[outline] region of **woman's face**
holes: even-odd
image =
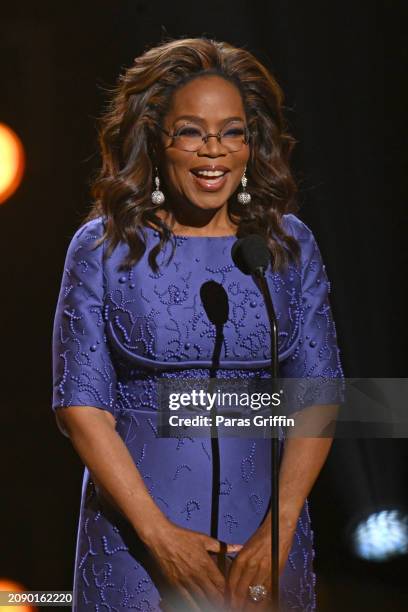
[[[214,137],[208,138],[207,143],[203,142],[198,151],[192,152],[177,148],[172,139],[163,133],[163,147],[160,165],[160,169],[164,184],[163,190],[177,202],[188,202],[203,210],[214,210],[224,205],[239,185],[249,157],[249,144],[243,144],[240,150],[232,152]],[[246,124],[245,112],[239,91],[233,84],[218,76],[204,76],[197,78],[183,86],[174,93],[170,110],[164,118],[163,128],[173,134],[183,127],[182,133],[197,133],[196,128],[200,128],[205,133],[215,134],[226,128],[237,134]]]

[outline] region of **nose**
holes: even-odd
[[[213,134],[208,134],[206,142],[204,142],[201,148],[197,152],[199,156],[216,157],[222,155],[226,155],[228,151],[226,149],[221,143],[217,135]]]

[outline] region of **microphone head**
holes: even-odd
[[[236,266],[246,275],[250,275],[262,273],[263,274],[271,261],[271,254],[263,237],[258,234],[252,234],[237,240],[233,245],[231,251],[231,256]]]
[[[229,305],[228,296],[223,286],[215,281],[211,280],[205,282],[200,288],[200,296],[205,311],[210,322],[217,326],[224,326],[228,320],[229,312]]]

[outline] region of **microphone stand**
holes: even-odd
[[[272,608],[273,612],[278,612],[279,608],[279,438],[274,429],[271,438],[271,490],[272,548]],[[263,296],[270,324],[271,334],[271,359],[272,393],[279,392],[278,333],[278,329],[276,316],[268,285],[265,278],[265,269],[261,266],[255,269],[254,275],[259,284],[259,287]]]

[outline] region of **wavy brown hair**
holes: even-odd
[[[199,76],[216,74],[235,84],[241,94],[250,135],[250,155],[247,166],[248,188],[252,199],[249,206],[242,206],[237,201],[235,192],[228,202],[228,215],[231,221],[238,224],[237,238],[256,232],[265,237],[273,258],[274,271],[281,270],[291,260],[299,261],[300,250],[297,240],[286,233],[282,224],[282,214],[299,210],[295,199],[297,188],[288,163],[295,141],[288,132],[282,109],[283,92],[271,73],[249,51],[203,37],[171,40],[149,49],[135,61],[119,78],[106,112],[100,120],[99,133],[102,166],[91,186],[93,205],[84,222],[102,215],[105,219],[105,231],[100,241],[107,240],[106,256],[110,255],[118,243],[122,241],[128,244],[128,253],[121,265],[122,269],[130,267],[140,259],[146,248],[144,224],[157,226],[160,239],[149,253],[148,260],[153,270],[158,271],[156,257],[166,242],[175,237],[170,228],[155,212],[161,206],[152,204],[151,196],[157,147],[161,141],[161,135],[158,127],[169,109],[172,96],[176,89]]]

